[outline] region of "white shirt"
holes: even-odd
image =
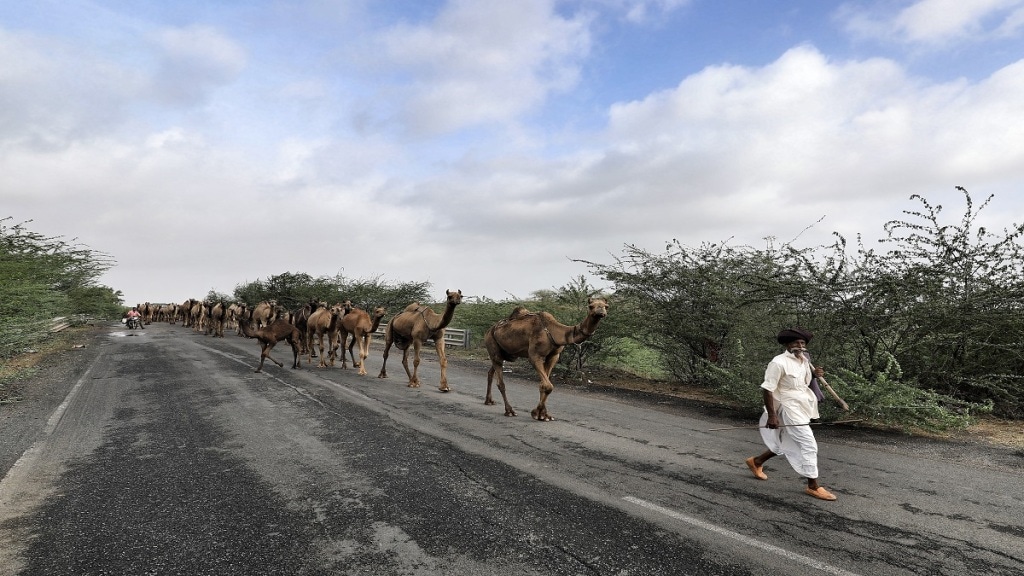
[[[771,391],[777,412],[780,408],[785,410],[790,419],[801,422],[808,422],[814,418],[819,418],[817,400],[809,385],[813,376],[809,362],[805,358],[796,356],[787,351],[773,358],[766,368],[765,378],[760,388]]]

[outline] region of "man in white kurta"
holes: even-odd
[[[806,493],[822,500],[835,500],[836,496],[818,484],[817,445],[809,422],[819,417],[817,398],[809,385],[815,374],[824,375],[820,369],[813,370],[804,350],[811,337],[809,332],[798,329],[780,331],[778,342],[786,347],[786,351],[773,358],[766,368],[764,381],[761,386],[765,409],[760,420],[760,433],[768,450],[760,455],[745,460],[755,477],[766,481],[767,476],[762,469],[764,462],[777,455],[783,455],[798,474],[807,479]]]

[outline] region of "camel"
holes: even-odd
[[[252,329],[250,317],[239,318],[239,327],[244,337],[258,339],[261,345],[260,363],[254,372],[261,373],[265,359],[269,359],[280,367],[284,365],[269,355],[271,351],[277,342],[284,340],[290,344],[293,352],[293,369],[299,369],[299,354],[301,335],[293,325],[284,320],[276,320],[267,327]]]
[[[352,360],[353,367],[359,367],[358,375],[366,375],[365,363],[369,353],[369,346],[372,334],[378,329],[379,325],[386,313],[385,307],[376,307],[372,316],[367,312],[359,308],[350,308],[341,321],[339,342],[341,350],[342,368],[347,368],[345,351],[348,335],[352,334],[352,341],[347,345],[348,353]],[[357,341],[360,349],[360,359],[358,363],[354,356],[353,349]]]
[[[187,327],[191,326],[191,311],[192,307],[196,301],[191,298],[181,304],[178,309],[178,316],[180,316],[182,326]]]
[[[245,337],[242,328],[242,323],[247,322],[251,323],[253,312],[253,308],[244,303],[239,303],[235,306],[232,314],[235,322],[236,335]]]
[[[446,290],[447,301],[443,315],[439,317],[432,309],[414,302],[389,321],[385,330],[385,344],[382,367],[378,378],[387,378],[386,364],[392,343],[403,352],[402,364],[409,378],[408,387],[419,387],[418,370],[421,346],[429,339],[433,339],[439,359],[441,375],[439,389],[442,393],[450,391],[446,376],[447,362],[444,339],[444,328],[451,322],[455,308],[462,300],[462,292]],[[414,350],[414,365],[411,373],[408,364],[408,348],[411,343]]]
[[[176,312],[175,305],[171,304],[164,304],[159,307],[157,315],[157,322],[168,322],[172,324],[174,323],[174,316]]]
[[[322,302],[306,321],[306,330],[305,337],[307,349],[307,363],[312,364],[314,338],[318,340],[318,344],[320,359],[317,367],[328,368],[327,358],[324,354],[324,347],[323,338],[327,333],[330,362],[330,366],[334,366],[336,345],[340,324],[340,320],[345,314],[344,308],[340,303],[328,308]]]
[[[327,306],[327,302],[319,302],[314,298],[310,298],[309,302],[302,307],[289,313],[289,321],[298,328],[303,335],[307,335],[307,322],[312,313],[320,306]],[[310,354],[308,338],[303,337],[301,354]]]
[[[154,312],[154,308],[149,301],[144,303],[137,304],[136,308],[142,316],[143,321],[146,326],[152,323]]]
[[[508,318],[500,320],[485,332],[484,342],[492,364],[488,372],[485,405],[495,405],[492,395],[492,381],[496,376],[498,389],[503,397],[505,408],[505,416],[518,416],[508,399],[502,374],[503,362],[526,357],[540,376],[540,399],[538,405],[531,412],[531,416],[537,421],[550,421],[555,419],[547,412],[546,399],[553,390],[550,375],[564,347],[569,344],[580,344],[593,335],[600,321],[608,314],[608,304],[604,299],[590,298],[588,306],[588,314],[577,326],[568,326],[561,324],[548,312],[533,313],[521,307],[517,307]]]
[[[215,303],[206,304],[206,315],[208,319],[205,334],[223,338],[227,312],[227,307],[223,301]]]
[[[190,326],[192,327],[194,332],[203,332],[205,328],[205,302],[196,300],[193,303],[189,313],[190,317]]]
[[[233,303],[229,305],[227,313],[227,323],[226,328],[235,331],[236,335],[241,335],[241,330],[238,325],[239,321],[246,309],[245,303]]]
[[[277,316],[277,304],[276,300],[266,300],[258,303],[253,311],[252,318],[255,323],[257,328],[267,326],[273,322]]]

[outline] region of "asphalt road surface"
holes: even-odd
[[[382,345],[374,341],[365,377],[349,367],[291,369],[287,344],[274,349],[285,369],[267,363],[263,373],[254,373],[260,347],[254,339],[205,337],[179,325],[153,324],[138,332],[113,326],[39,378],[51,392],[3,409],[0,496],[0,574],[23,575],[416,575],[802,575],[1018,575],[1024,572],[1024,454],[975,444],[933,442],[838,427],[817,427],[823,484],[839,497],[826,503],[803,494],[803,483],[781,457],[767,464],[768,481],[753,479],[742,460],[763,450],[756,430],[708,431],[737,421],[682,401],[584,386],[558,386],[548,401],[554,422],[536,422],[528,416],[538,399],[536,378],[523,360],[509,364],[508,390],[520,417],[505,417],[501,406],[484,406],[485,369],[468,363],[449,364],[450,393],[438,391],[439,367],[432,352],[420,364],[423,388],[409,389],[399,353],[391,352],[387,379],[379,379]],[[46,411],[35,418],[11,417],[32,408]]]

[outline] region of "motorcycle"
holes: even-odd
[[[127,328],[131,329],[142,328],[142,323],[140,317],[128,317],[125,323]]]

